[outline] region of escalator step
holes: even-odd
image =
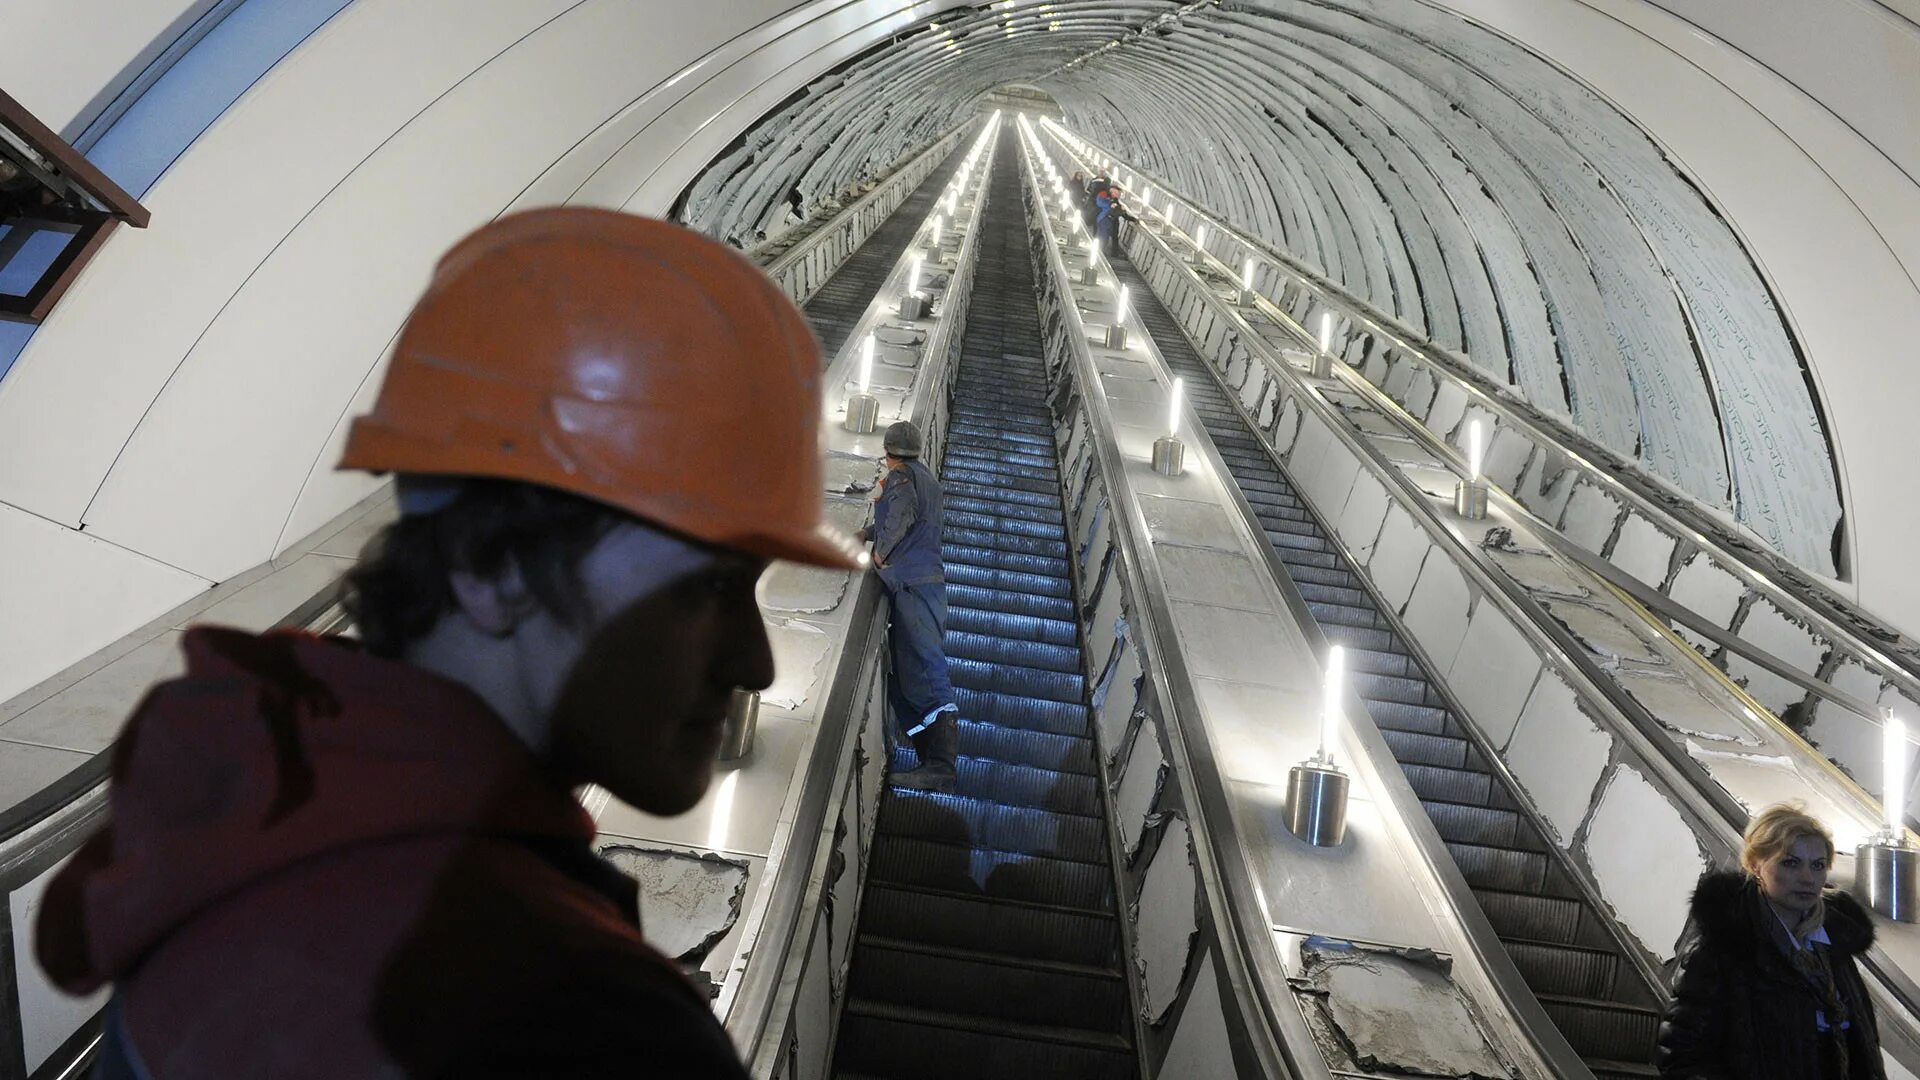
[[[1070,584],[1070,571],[1066,559],[959,544],[943,544],[942,559],[947,566],[963,565],[985,570],[1000,570],[1053,579]],[[1059,595],[1071,595],[1070,589]],[[1030,589],[1024,591],[1048,591],[1041,589]]]
[[[905,1005],[849,998],[838,1042],[842,1067],[881,1076],[922,1080],[976,1080],[980,1077],[1045,1077],[1049,1080],[1130,1080],[1135,1074],[1135,1058],[1127,1040],[1117,1035],[1004,1021],[989,1022]]]
[[[956,605],[996,613],[1031,616],[1067,622],[1075,617],[1075,606],[1072,600],[1065,597],[1019,592],[1012,592],[958,582],[948,577],[946,592],[950,608]]]
[[[1369,715],[1379,727],[1383,728],[1432,734],[1459,734],[1445,709],[1414,703],[1391,702],[1379,700],[1368,702]]]
[[[1076,645],[1078,641],[1077,627],[1069,621],[949,605],[947,629],[954,631],[1056,645]]]
[[[948,656],[986,663],[1057,672],[1080,674],[1081,654],[1077,645],[1052,645],[1044,642],[992,635],[970,633],[952,628],[951,619],[945,639],[945,649]]]
[[[1504,944],[1526,982],[1537,992],[1607,1000],[1612,995],[1619,959],[1610,952],[1547,943],[1507,940]]]
[[[1350,647],[1346,651],[1346,662],[1349,670],[1377,675],[1413,678],[1420,678],[1420,669],[1411,656],[1403,652]]]
[[[955,688],[995,694],[1047,700],[1080,708],[1084,698],[1084,678],[1081,674],[1020,668],[1005,664],[988,664],[950,655],[948,659],[949,674]],[[962,711],[971,716],[963,703]]]
[[[1403,764],[1433,765],[1451,768],[1462,768],[1466,766],[1470,744],[1464,739],[1385,729],[1380,732],[1397,759]]]
[[[1112,876],[1107,865],[1056,859],[1043,856],[966,847],[935,841],[895,836],[873,845],[869,871],[875,881],[929,887],[957,893],[1059,904],[1091,910],[1108,910],[1111,904]]]
[[[1035,808],[1006,805],[988,799],[908,790],[892,790],[885,796],[887,807],[880,820],[883,833],[1008,852],[1094,863],[1105,861],[1107,852],[1101,818]]]
[[[1661,1014],[1653,1009],[1585,998],[1539,994],[1541,1004],[1579,1054],[1585,1057],[1595,1057],[1628,1062],[1650,1060]]]
[[[862,999],[909,1002],[918,1007],[1002,1021],[1013,1021],[1097,1032],[1116,1031],[1126,1019],[1126,987],[1118,971],[1032,959],[1032,948],[1041,944],[1024,936],[1008,938],[991,951],[979,952],[862,932],[857,941],[848,993]]]
[[[1376,700],[1415,705],[1426,705],[1429,701],[1429,684],[1422,678],[1411,678],[1362,672],[1354,672],[1351,677],[1351,682],[1357,694],[1371,702]]]
[[[1057,530],[1063,530],[1065,518],[1056,501],[1051,508],[1001,500],[991,497],[991,492],[978,496],[950,489],[945,492],[945,507],[949,513],[957,510],[965,513],[1014,518],[1053,526]]]
[[[998,507],[1021,506],[1047,511],[1058,516],[1059,497],[1057,492],[1049,493],[1034,492],[1014,489],[990,481],[983,484],[956,480],[942,482],[950,498],[989,503]]]
[[[959,750],[962,755],[1040,769],[1089,776],[1096,773],[1092,741],[1083,733],[1077,734],[1031,730],[968,718],[961,721],[959,727]],[[1079,722],[1084,729],[1084,714]]]
[[[956,547],[973,548],[1063,560],[1068,557],[1068,547],[1063,539],[1035,537],[1006,532],[994,532],[974,528],[958,527],[950,521],[943,526],[942,535],[943,547],[950,549]]]
[[[948,892],[878,884],[865,897],[859,919],[860,932],[986,952],[1006,952],[1009,943],[1018,942],[1021,953],[1036,959],[1108,967],[1119,962],[1118,925],[1110,915],[1052,906],[957,895]]]
[[[950,422],[948,433],[949,446],[959,443],[983,446],[1002,445],[1023,448],[1027,453],[1052,452],[1055,445],[1052,435],[1010,431],[997,427],[990,422],[979,422],[962,417],[955,417]]]
[[[946,486],[969,486],[990,488],[1011,497],[1012,493],[1044,496],[1044,505],[1056,505],[1058,501],[1058,481],[1053,478],[1035,478],[976,467],[965,459],[948,458],[943,469],[942,480]]]
[[[957,761],[956,793],[961,796],[988,800],[1012,807],[1030,807],[1079,815],[1095,815],[1100,812],[1095,780],[1083,774],[963,754]],[[896,770],[912,768],[919,763],[908,747],[896,747],[893,763]]]
[[[950,499],[945,507],[944,529],[963,529],[970,532],[979,532],[1059,543],[1063,549],[1066,543],[1066,532],[1063,524],[1037,521],[1025,517],[957,509]]]
[[[1500,847],[1515,847],[1521,824],[1519,815],[1515,811],[1437,801],[1423,800],[1423,804],[1442,839]]]

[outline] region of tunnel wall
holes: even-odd
[[[1757,431],[1778,433],[1784,480],[1761,447],[1754,491],[1819,475],[1818,450],[1830,443],[1833,484],[1783,543],[1845,595],[1901,628],[1920,627],[1920,577],[1908,572],[1907,537],[1920,527],[1920,502],[1907,497],[1905,414],[1920,396],[1920,367],[1905,360],[1920,328],[1920,188],[1901,167],[1899,108],[1872,95],[1904,85],[1920,36],[1901,18],[1842,19],[1853,0],[1819,0],[1804,21],[1831,34],[1875,34],[1854,47],[1862,72],[1829,85],[1792,70],[1782,75],[1695,27],[1778,27],[1785,0],[1764,3],[1766,19],[1738,20],[1735,0],[1340,0],[1183,7],[1154,1],[907,5],[894,0],[768,0],[704,6],[624,0],[354,0],[244,82],[145,191],[154,227],[119,233],[0,380],[0,688],[3,699],[204,588],[267,560],[365,495],[368,480],[331,472],[346,419],[368,403],[385,350],[437,253],[464,231],[511,207],[570,201],[664,213],[757,122],[799,99],[834,105],[877,157],[900,156],[938,128],[909,111],[913,100],[951,105],[1004,82],[1031,84],[1079,104],[1087,126],[1143,141],[1145,114],[1102,113],[1085,86],[1103,66],[1117,84],[1149,76],[1136,59],[1181,38],[1176,21],[1419,17],[1434,38],[1518,40],[1634,120],[1744,244],[1811,370],[1811,389],[1796,398],[1776,341],[1766,381],[1689,388],[1689,418],[1751,404]],[[211,8],[184,0],[151,0],[107,34],[108,4],[18,0],[0,15],[0,38],[37,62],[10,64],[0,78],[59,127],[80,123],[162,40]],[[1204,138],[1213,117],[1254,108],[1243,91],[1219,92],[1212,114],[1186,113],[1154,139],[1180,138],[1197,182],[1225,203],[1280,173],[1218,165]],[[1694,494],[1732,516],[1768,504],[1737,492],[1742,469],[1689,449],[1705,427],[1668,424],[1678,450],[1662,451]],[[801,210],[866,167],[842,158],[824,126],[781,160],[832,147],[836,156],[801,167]],[[872,78],[832,94],[819,81],[849,63],[882,64],[914,51],[927,77]],[[1412,257],[1346,240],[1352,265],[1404,292]],[[246,0],[239,13],[323,13],[343,0]],[[1358,207],[1307,224],[1331,236],[1388,220]],[[738,203],[759,221],[792,190],[772,182]],[[1841,562],[1821,568],[1818,538],[1844,509]],[[1324,110],[1325,128],[1358,129],[1367,115]],[[1559,376],[1549,366],[1520,373],[1549,397]],[[1625,439],[1626,421],[1600,408],[1590,422]],[[1594,364],[1592,374],[1621,403],[1619,373]],[[1589,320],[1585,336],[1604,352],[1612,329]],[[1654,364],[1627,377],[1681,375]]]

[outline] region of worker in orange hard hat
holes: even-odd
[[[347,578],[345,597],[362,642],[200,628],[186,634],[187,674],[154,690],[116,747],[111,822],[50,885],[37,933],[39,958],[62,988],[83,993],[112,981],[100,1075],[160,1077],[745,1076],[705,997],[639,933],[636,885],[593,853],[594,823],[572,794],[589,781],[651,815],[683,813],[707,790],[730,691],[769,685],[774,669],[753,587],[771,558],[854,569],[858,545],[822,521],[819,348],[795,307],[743,257],[681,227],[600,210],[557,209],[518,214],[484,227],[447,253],[402,331],[377,402],[352,428],[342,467],[396,473],[400,514]]]

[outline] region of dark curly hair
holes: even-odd
[[[578,626],[588,613],[588,600],[576,570],[582,557],[625,517],[620,512],[597,502],[543,487],[509,481],[473,480],[461,482],[459,494],[451,504],[433,513],[405,516],[377,534],[367,545],[357,566],[344,576],[341,599],[367,649],[378,656],[398,657],[408,644],[426,635],[455,604],[449,576],[457,570],[488,578],[516,565],[533,597],[564,622]]]

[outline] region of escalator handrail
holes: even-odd
[[[1182,774],[1190,779],[1194,798],[1187,808],[1187,821],[1204,890],[1220,940],[1221,960],[1261,1073],[1277,1080],[1324,1074],[1324,1062],[1317,1071],[1306,1069],[1290,1048],[1315,1045],[1300,1010],[1274,997],[1290,984],[1263,919],[1251,869],[1231,827],[1224,776],[1198,718],[1199,706],[1191,675],[1178,651],[1166,586],[1152,560],[1139,557],[1149,530],[1136,500],[1129,500],[1128,512],[1120,513],[1117,499],[1111,521],[1122,570],[1137,587],[1135,613],[1141,640],[1155,643],[1145,654],[1145,669],[1169,716],[1163,726]],[[1086,400],[1093,445],[1110,492],[1131,488],[1079,310],[1071,301],[1070,277],[1050,221],[1044,211],[1037,216],[1055,289],[1065,288],[1068,300],[1061,304],[1075,377]],[[1023,171],[1029,207],[1049,205],[1023,140]]]
[[[770,899],[725,1023],[755,1078],[772,1076],[784,1051],[785,1017],[790,1016],[826,889],[829,865],[836,848],[834,827],[844,811],[847,782],[863,716],[854,697],[881,656],[886,620],[880,616],[882,591],[876,576],[862,573],[843,650],[801,782],[799,800],[785,848],[769,883]],[[938,360],[924,386],[916,386],[912,420],[925,435],[924,456],[936,460],[944,435],[942,402],[952,370],[947,358],[961,328],[952,314],[969,306],[958,298],[970,295],[997,144],[991,141],[981,160],[971,224],[961,241],[939,320],[923,344],[922,365]]]
[[[1124,167],[1213,230],[1287,271],[1317,293],[1324,304],[1331,301],[1407,353],[1438,369],[1469,395],[1471,401],[1566,456],[1588,476],[1672,534],[1705,550],[1726,570],[1787,613],[1818,626],[1822,635],[1842,644],[1877,675],[1892,682],[1908,696],[1920,701],[1920,662],[1903,661],[1857,630],[1857,624],[1876,625],[1871,617],[1812,582],[1783,558],[1728,533],[1727,528],[1672,497],[1647,477],[1633,472],[1630,484],[1595,462],[1616,457],[1579,433],[1571,431],[1501,393],[1465,359],[1390,314],[1381,311],[1300,258],[1244,233],[1185,196],[1161,177],[1128,161]],[[1343,371],[1343,363],[1334,369],[1342,379],[1372,387],[1361,375]],[[1106,157],[1122,160],[1099,143],[1074,133]],[[1279,309],[1263,295],[1257,298],[1264,308]]]

